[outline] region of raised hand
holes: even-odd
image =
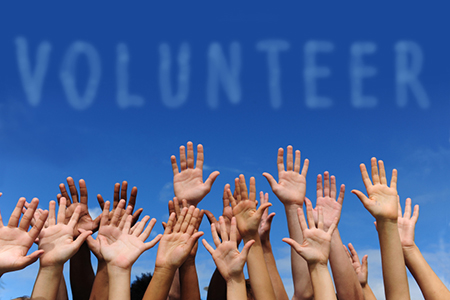
[[[218,219],[221,226],[221,234],[222,242],[220,239],[214,223],[211,224],[211,231],[216,249],[209,245],[207,241],[203,239],[202,241],[204,246],[212,256],[217,267],[222,276],[227,282],[235,278],[239,278],[243,276],[243,270],[249,250],[255,241],[251,240],[247,242],[240,253],[237,247],[237,238],[236,219],[233,217],[231,221],[231,229],[229,235],[226,229],[224,218],[222,216]]]
[[[127,191],[128,185],[127,181],[123,181],[121,186],[120,182],[114,185],[113,208],[109,213],[109,219],[111,219],[114,212],[119,203],[121,199],[125,200],[125,205],[127,200]],[[131,213],[134,210],[136,202],[137,194],[138,190],[137,187],[133,187],[131,191],[130,196],[128,203],[125,207],[131,206]],[[136,223],[139,217],[143,210],[144,209],[140,208],[132,215],[132,225]],[[98,203],[103,211],[105,202],[102,196],[98,193],[97,197]],[[122,214],[119,219],[119,222],[125,212],[126,211],[122,210]]]
[[[355,249],[351,243],[348,244],[348,249],[343,245],[345,249],[347,254],[356,274],[361,285],[364,288],[368,281],[368,255],[364,255],[364,256],[361,263],[358,255]]]
[[[412,216],[411,215],[412,210],[411,209],[411,199],[407,197],[405,204],[405,209],[403,217],[402,214],[402,210],[399,201],[398,204],[398,227],[401,243],[403,249],[407,249],[411,248],[415,246],[414,238],[415,234],[415,226],[417,222],[419,215],[419,205],[414,205],[414,210]]]
[[[294,204],[294,205],[303,206],[303,202],[305,198],[306,190],[306,177],[310,160],[306,159],[305,160],[300,174],[300,150],[295,150],[295,163],[293,159],[293,150],[292,146],[287,146],[287,157],[286,170],[285,168],[283,158],[283,148],[279,148],[277,160],[278,172],[278,184],[271,174],[267,173],[263,173],[263,175],[268,181],[273,191],[280,201],[285,205],[289,205]]]
[[[22,269],[33,263],[43,254],[43,250],[38,250],[28,255],[27,254],[33,243],[42,229],[47,218],[48,212],[44,211],[37,219],[32,228],[29,230],[30,223],[37,208],[39,201],[36,197],[30,203],[21,220],[20,217],[26,200],[23,197],[18,200],[16,207],[11,215],[7,226],[4,225],[0,214],[0,276],[7,272],[9,272]]]
[[[115,267],[126,270],[129,270],[138,257],[145,251],[153,247],[160,239],[162,235],[159,235],[149,242],[145,243],[150,234],[153,227],[157,219],[152,219],[147,227],[146,225],[150,218],[146,215],[131,233],[132,216],[128,213],[132,210],[131,206],[123,215],[123,219],[119,220],[121,206],[118,206],[111,221],[108,220],[108,215],[110,204],[108,200],[104,206],[104,211],[100,226],[99,234],[97,238],[100,242],[100,251],[102,256],[110,267]],[[102,230],[102,227],[106,227],[106,230]]]
[[[271,203],[267,203],[261,204],[257,210],[256,207],[256,195],[255,178],[253,177],[250,178],[250,188],[248,193],[244,175],[241,174],[239,177],[240,195],[241,200],[239,202],[234,198],[229,189],[228,190],[228,196],[231,202],[231,205],[233,209],[233,215],[236,217],[237,225],[240,234],[244,239],[248,239],[248,237],[253,237],[258,234],[258,230],[263,213],[267,208],[271,206]]]
[[[55,201],[50,201],[48,219],[48,227],[41,230],[39,237],[39,250],[43,250],[43,254],[40,258],[40,263],[41,267],[53,266],[58,265],[58,266],[62,265],[77,252],[81,245],[92,232],[93,231],[85,231],[79,235],[74,241],[74,230],[80,217],[80,213],[82,209],[81,205],[77,207],[72,214],[69,222],[65,225],[66,213],[66,198],[64,197],[59,198],[60,204],[57,216],[56,215],[56,205]]]
[[[68,224],[77,207],[80,207],[79,213],[80,217],[77,223],[74,228],[74,236],[77,237],[81,232],[77,229],[82,229],[86,231],[90,231],[95,232],[98,228],[100,220],[100,216],[93,220],[89,212],[87,203],[88,199],[88,195],[85,181],[81,178],[79,181],[80,192],[79,195],[76,186],[72,177],[68,177],[67,182],[69,189],[71,197],[69,195],[64,184],[62,182],[59,186],[61,193],[57,195],[57,199],[60,204],[60,198],[64,197],[66,200],[67,209],[66,212],[65,223]]]
[[[316,228],[314,220],[311,201],[306,200],[307,215],[309,226],[307,225],[302,208],[298,208],[298,216],[300,225],[302,229],[304,239],[301,245],[292,239],[288,238],[283,238],[283,241],[289,244],[300,255],[307,261],[308,265],[315,265],[319,264],[323,265],[327,265],[330,249],[331,237],[333,232],[337,225],[337,219],[336,217],[327,231],[324,231],[323,212],[322,208],[318,206],[318,223]]]
[[[230,185],[226,184],[224,188],[223,197],[223,209],[222,216],[224,220],[224,225],[229,236],[230,235],[231,223],[233,216],[233,212],[228,194],[228,190],[230,189]],[[205,209],[205,213],[210,223],[210,224],[214,224],[218,235],[220,236],[222,228],[219,222],[211,212]],[[235,190],[234,197],[239,199],[239,200],[236,199],[237,203],[239,203],[240,199],[239,179],[237,178],[235,182]],[[236,233],[236,240],[238,245],[242,239],[238,231]],[[239,198],[236,194],[236,191],[239,191]]]
[[[337,192],[336,187],[336,181],[335,176],[329,176],[329,172],[324,172],[323,181],[324,179],[324,183],[322,186],[322,176],[319,174],[317,177],[317,194],[316,207],[313,211],[316,222],[318,218],[317,207],[322,207],[323,215],[324,230],[327,231],[336,218],[339,223],[345,191],[345,185],[341,185],[339,195],[336,202],[336,196]]]
[[[219,174],[219,172],[215,171],[209,175],[208,179],[203,183],[203,164],[204,160],[203,147],[200,143],[197,147],[197,161],[194,169],[194,154],[192,142],[187,142],[187,157],[186,159],[185,147],[180,145],[180,171],[178,167],[176,158],[173,154],[171,157],[171,161],[174,175],[173,182],[175,196],[179,199],[186,199],[188,204],[191,205],[197,206],[200,201],[208,194],[211,189],[212,185]]]
[[[378,161],[379,171],[377,165],[377,161],[374,156],[371,160],[372,178],[372,182],[370,179],[365,165],[361,163],[360,167],[362,178],[367,191],[368,197],[360,191],[356,190],[352,190],[352,193],[356,194],[363,204],[366,209],[378,220],[388,220],[397,221],[398,215],[397,181],[397,170],[393,168],[390,186],[387,185],[387,180],[383,161]]]
[[[155,268],[164,268],[173,270],[173,271],[180,267],[187,258],[199,237],[203,235],[203,232],[195,232],[195,225],[201,211],[193,206],[188,207],[190,208],[183,208],[180,215],[177,220],[175,212],[171,214],[168,221],[163,235],[160,241],[156,259]]]
[[[270,239],[270,233],[271,225],[273,218],[275,215],[274,211],[270,214],[268,213],[268,209],[265,209],[263,213],[258,231],[260,238],[263,243],[269,241]],[[264,194],[261,190],[260,195],[260,201],[261,205],[267,203],[269,203],[269,197],[268,192]]]

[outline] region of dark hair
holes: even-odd
[[[136,280],[131,284],[130,292],[131,300],[139,300],[143,299],[143,297],[152,278],[152,276],[150,272],[146,273],[142,273],[140,277],[136,276]]]

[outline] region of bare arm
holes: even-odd
[[[271,224],[275,213],[268,214],[268,209],[266,209],[263,214],[260,225],[258,230],[262,245],[264,257],[271,281],[275,294],[277,300],[288,300],[288,296],[286,292],[285,288],[278,271],[272,249],[270,241],[270,234]],[[260,195],[260,204],[268,203],[268,193],[264,194],[261,190]]]
[[[249,252],[247,263],[249,278],[252,290],[256,299],[261,300],[265,299],[272,300],[276,299],[266,264],[264,258],[261,241],[259,237],[258,230],[263,211],[270,206],[270,203],[261,204],[257,211],[256,206],[256,198],[255,177],[250,177],[250,188],[248,193],[244,175],[239,175],[239,183],[241,195],[241,199],[239,204],[228,189],[228,193],[233,209],[233,213],[236,218],[238,230],[245,243],[254,240],[254,243]]]
[[[398,223],[397,219],[398,215],[397,176],[397,170],[393,169],[390,186],[387,185],[387,180],[383,161],[378,161],[379,171],[376,158],[371,158],[372,182],[363,163],[360,166],[362,176],[369,198],[359,191],[355,190],[351,191],[356,194],[366,209],[376,218],[380,246],[385,293],[387,300],[396,299],[394,300],[410,299],[409,288],[407,279],[406,270],[398,228]]]
[[[356,251],[350,242],[347,247],[343,246],[349,258],[349,260],[353,267],[363,291],[364,297],[365,300],[376,300],[376,298],[368,283],[368,255],[365,255],[362,260],[362,263],[360,262],[359,257]]]
[[[263,175],[268,181],[273,191],[278,198],[284,205],[287,219],[289,234],[290,238],[300,243],[303,241],[303,235],[298,220],[297,209],[303,207],[303,203],[305,199],[306,189],[306,176],[309,164],[309,160],[305,159],[303,167],[300,174],[300,150],[295,150],[295,162],[293,156],[293,151],[292,146],[287,146],[287,154],[286,171],[283,159],[283,148],[279,148],[277,157],[278,175],[278,182],[268,173],[263,173]],[[313,299],[313,292],[307,262],[291,248],[291,264],[294,287],[294,293],[293,300]]]
[[[406,265],[415,279],[419,286],[425,299],[429,300],[450,298],[450,292],[431,268],[421,253],[414,241],[415,226],[419,216],[419,205],[415,205],[413,213],[411,217],[411,198],[406,199],[404,216],[403,217],[399,202],[398,222],[399,226],[399,232]]]
[[[284,238],[283,240],[293,247],[297,253],[303,257],[307,261],[314,293],[314,300],[321,300],[336,299],[333,284],[327,265],[329,256],[331,239],[332,234],[337,225],[337,217],[326,232],[324,229],[323,214],[322,207],[318,206],[318,222],[316,227],[314,220],[312,209],[312,205],[310,201],[306,200],[307,215],[309,226],[306,223],[303,211],[300,207],[298,210],[298,219],[303,232],[304,240],[301,245],[292,239],[290,238]]]

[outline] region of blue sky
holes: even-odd
[[[388,170],[399,169],[399,192],[402,202],[408,197],[421,206],[415,241],[446,284],[450,281],[448,201],[450,194],[446,179],[450,161],[450,134],[448,116],[450,109],[450,44],[446,38],[448,5],[415,3],[409,1],[372,3],[319,1],[313,3],[245,2],[240,1],[181,3],[128,4],[123,1],[61,3],[54,1],[45,3],[20,1],[1,5],[0,14],[0,66],[0,133],[1,149],[0,189],[3,193],[0,203],[3,219],[7,218],[19,197],[38,197],[45,209],[58,192],[58,185],[68,176],[86,180],[89,194],[89,205],[93,212],[98,211],[95,195],[99,193],[111,200],[114,183],[126,180],[138,189],[138,205],[159,222],[167,220],[167,202],[173,195],[170,156],[189,140],[205,146],[205,177],[216,170],[221,172],[211,192],[199,206],[220,215],[223,186],[242,173],[247,177],[255,176],[257,189],[268,192],[276,215],[272,230],[272,241],[279,267],[288,291],[292,292],[287,246],[280,241],[287,233],[284,209],[261,174],[267,171],[276,177],[276,149],[292,145],[311,161],[307,181],[307,197],[315,200],[315,177],[327,170],[348,188],[339,227],[344,243],[353,242],[361,257],[369,253],[369,282],[381,300],[383,296],[378,241],[372,218],[355,196],[349,193],[352,188],[363,189],[358,166],[362,162],[368,164],[372,155],[384,160]],[[0,297],[7,299],[30,293],[37,270],[37,264],[23,271],[3,276]],[[202,288],[207,285],[214,266],[209,254],[201,246],[197,260]],[[156,248],[145,253],[135,265],[133,272],[152,271]],[[202,225],[206,239],[211,240],[208,223],[205,219]],[[413,299],[422,299],[416,287],[411,284]],[[156,226],[155,233],[161,233],[161,226]]]

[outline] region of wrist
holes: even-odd
[[[402,249],[405,259],[408,255],[409,256],[414,254],[419,250],[415,243],[413,245],[403,246],[402,244]]]
[[[228,288],[232,285],[236,284],[240,284],[244,283],[245,285],[245,277],[243,272],[239,272],[241,273],[231,275],[227,278],[224,278],[226,282]]]
[[[325,270],[328,272],[328,267],[327,262],[313,262],[311,263],[307,262],[308,264],[308,268],[310,273],[319,272],[321,272]]]

